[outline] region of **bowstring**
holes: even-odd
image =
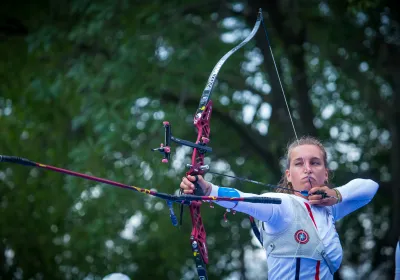
[[[297,133],[293,120],[291,112],[289,106],[283,86],[280,76],[277,66],[272,49],[268,35],[266,27],[264,21],[263,17],[261,17],[261,21],[263,28],[265,32],[266,37],[273,62],[275,70],[277,74],[278,79],[283,97],[285,102],[286,108],[288,112],[290,120],[297,142],[299,143],[299,141]]]
[[[286,107],[295,136],[298,145],[300,144],[296,129],[293,120],[292,116],[283,86],[278,69],[276,63],[271,45],[266,28],[263,17],[261,15],[261,23],[263,27],[266,37],[268,43],[269,51],[270,51],[274,66],[277,75],[281,90],[283,98],[285,102]],[[299,249],[301,244],[298,241],[298,245],[297,247],[289,270],[288,277],[290,277],[290,274]],[[305,162],[303,157],[303,163],[305,166]],[[311,180],[310,183],[311,185]]]

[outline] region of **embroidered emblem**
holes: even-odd
[[[304,244],[308,243],[309,239],[309,234],[304,230],[298,230],[294,235],[294,237],[297,243]]]

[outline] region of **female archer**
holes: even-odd
[[[216,202],[221,206],[245,213],[256,218],[260,221],[260,238],[267,255],[268,279],[333,279],[333,275],[338,269],[342,260],[342,249],[338,234],[335,228],[335,222],[350,213],[369,203],[374,196],[378,188],[378,183],[368,179],[355,179],[340,187],[332,189],[327,186],[329,176],[326,151],[322,144],[316,139],[311,137],[305,137],[293,142],[288,148],[286,155],[287,165],[280,184],[284,188],[275,193],[265,193],[260,196],[281,198],[282,204],[256,204],[245,202]],[[254,196],[254,194],[245,193],[235,189],[218,186],[204,180],[201,176],[197,176],[197,183],[202,189],[205,195],[217,196],[240,197]],[[196,176],[183,177],[180,187],[185,194],[193,193]],[[308,192],[308,196],[303,196],[304,190]]]

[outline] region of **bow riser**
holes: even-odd
[[[195,143],[206,146],[208,144],[210,136],[210,121],[212,110],[212,101],[210,100],[207,104],[202,111],[200,115],[196,114],[194,121],[194,125],[197,131],[197,138]],[[190,168],[186,175],[203,175],[206,171],[201,167],[205,165],[204,164],[204,159],[205,151],[200,149],[194,148],[192,153],[191,164]]]
[[[207,276],[205,268],[205,264],[208,264],[208,252],[206,244],[206,233],[201,215],[200,209],[202,202],[193,202],[190,206],[190,211],[192,223],[192,230],[190,240],[192,249],[197,267],[201,269],[198,269],[199,278],[204,277],[205,280]],[[194,125],[197,131],[197,135],[196,144],[207,145],[210,137],[210,121],[212,110],[212,102],[210,99],[205,107],[199,108],[198,112],[202,112],[194,116]],[[186,174],[186,176],[191,175],[204,175],[205,171],[202,167],[204,164],[205,151],[194,148],[193,150],[190,169]],[[203,195],[201,188],[195,183],[196,188],[194,193],[198,195]]]
[[[206,233],[201,215],[200,209],[202,202],[192,202],[190,206],[190,211],[192,222],[192,230],[190,239],[193,253],[195,258],[196,265],[198,268],[200,264],[203,268],[205,266],[201,263],[208,264],[208,252],[206,244]]]

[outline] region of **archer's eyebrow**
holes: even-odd
[[[294,162],[299,161],[303,161],[303,157],[298,157],[300,158],[297,158],[293,160]],[[317,157],[313,157],[309,159],[312,160],[323,160]]]

